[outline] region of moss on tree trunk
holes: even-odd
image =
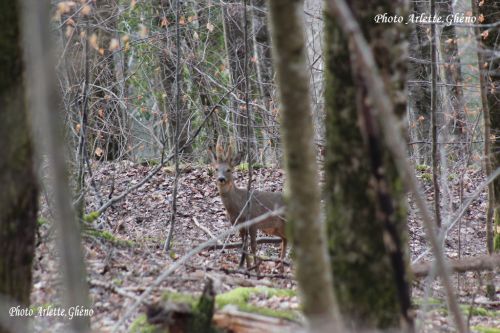
[[[37,210],[37,184],[33,164],[33,152],[24,93],[22,54],[20,46],[19,15],[19,5],[17,1],[0,1],[0,8],[0,79],[0,187],[0,295],[6,295],[17,302],[25,305],[29,304],[29,299],[32,281],[31,267],[34,254],[36,218]]]
[[[491,129],[491,133],[495,134],[490,145],[490,155],[491,169],[494,170],[500,167],[500,137],[498,134],[500,130],[500,59],[497,54],[500,50],[498,42],[500,35],[499,27],[491,27],[491,25],[500,21],[500,2],[496,1],[485,1],[481,6],[477,6],[479,13],[484,19],[482,23],[487,26],[481,29],[482,33],[480,41],[483,45],[484,54],[483,55],[484,64],[479,65],[486,69],[485,82],[485,88],[490,118]],[[500,178],[498,177],[493,181],[494,193],[494,236],[493,247],[494,251],[500,251]]]
[[[364,328],[388,328],[400,326],[400,314],[407,312],[409,299],[408,280],[406,273],[406,197],[393,160],[381,141],[376,124],[367,125],[363,112],[372,112],[364,84],[356,73],[356,58],[332,16],[325,14],[326,32],[326,90],[325,97],[327,117],[327,153],[325,165],[326,175],[327,221],[330,253],[338,304],[347,324],[355,329]],[[404,15],[403,8],[391,1],[377,1],[369,6],[363,1],[351,1],[350,5],[371,47],[399,116],[405,113],[406,104],[404,89],[406,71],[403,42],[406,37],[403,25],[394,24],[372,24],[374,15],[385,12]],[[397,240],[400,253],[399,269],[394,258],[388,250],[387,237],[390,232]]]

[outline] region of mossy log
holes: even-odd
[[[291,332],[297,330],[301,325],[297,322],[286,318],[290,317],[282,314],[278,311],[265,308],[255,308],[256,313],[239,310],[241,301],[247,299],[253,291],[257,292],[262,289],[267,291],[271,295],[285,295],[291,291],[277,290],[263,287],[253,288],[238,288],[222,295],[217,301],[218,308],[223,308],[215,313],[215,295],[212,281],[209,279],[200,298],[196,300],[189,296],[182,294],[170,294],[166,302],[152,306],[147,309],[147,325],[143,317],[139,317],[133,325],[132,332],[151,332],[187,333],[189,332],[204,333],[227,332],[241,333],[260,332]],[[243,310],[252,310],[252,306],[243,307]],[[272,312],[274,316],[267,315]],[[263,315],[263,309],[267,310]]]

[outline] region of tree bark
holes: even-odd
[[[458,42],[455,25],[451,24],[449,25],[444,25],[441,32],[440,39],[441,52],[444,69],[444,77],[448,93],[448,96],[451,101],[452,116],[450,120],[451,124],[451,133],[455,134],[460,139],[464,139],[466,128],[464,105],[465,107],[462,83],[461,61],[458,52]],[[445,17],[453,14],[452,0],[441,0],[436,2],[436,11],[438,16]]]
[[[235,88],[235,93],[238,100],[244,100],[246,87],[245,79],[245,46],[244,31],[245,27],[244,14],[245,6],[239,1],[231,0],[223,4],[223,20],[225,43],[228,64],[231,75],[231,83]],[[241,151],[246,146],[247,138],[247,130],[246,126],[247,122],[244,105],[232,97],[231,109],[234,135],[236,140],[237,149]],[[254,133],[252,129],[250,135],[250,140],[252,144],[248,153],[253,157],[255,146]],[[247,89],[252,89],[249,83]],[[246,51],[251,52],[251,47]]]
[[[20,30],[20,3],[16,1],[0,1],[0,48],[2,52],[0,56],[0,185],[0,295],[5,295],[16,304],[29,307],[32,282],[32,264],[35,248],[35,236],[38,201],[38,189],[34,165],[33,151],[26,105],[25,100],[24,67],[22,61]],[[0,326],[0,332],[7,332],[6,328]]]
[[[486,25],[481,31],[480,41],[482,45],[479,51],[483,53],[483,63],[479,64],[485,71],[484,89],[490,117],[491,133],[495,135],[490,138],[490,147],[489,158],[491,165],[491,169],[494,170],[500,167],[500,154],[497,153],[500,149],[500,137],[498,134],[500,130],[500,59],[497,55],[500,49],[498,42],[500,36],[500,32],[497,26],[487,26],[500,21],[500,3],[497,1],[484,1],[481,6],[477,6],[479,15],[484,18],[482,24]],[[493,182],[494,196],[494,230],[493,251],[500,251],[500,178],[496,178]]]
[[[500,128],[500,99],[500,59],[494,53],[499,51],[498,40],[500,34],[498,30],[498,26],[491,28],[486,26],[483,28],[475,28],[476,35],[478,40],[478,62],[481,90],[481,95],[484,123],[484,137],[485,141],[484,148],[484,160],[485,172],[487,176],[494,170],[500,166],[500,158],[497,152],[500,148],[500,139],[498,135]],[[500,179],[496,178],[493,182],[488,185],[488,203],[486,219],[486,245],[488,254],[500,251]],[[497,2],[485,2],[480,6],[478,0],[471,0],[471,5],[474,16],[483,18],[483,24],[487,25],[500,22],[500,4]],[[486,295],[492,299],[495,295],[495,286],[493,282],[493,274],[489,273],[487,277]]]
[[[320,220],[320,196],[318,180],[309,87],[309,77],[306,66],[305,42],[302,12],[303,1],[268,0],[273,44],[273,59],[276,71],[281,108],[282,126],[282,136],[284,145],[285,167],[287,177],[285,195],[287,206],[287,222],[296,254],[296,275],[303,297],[303,311],[314,326],[332,320],[335,310],[331,276],[327,258],[324,227]]]
[[[430,85],[421,82],[430,82],[431,71],[430,64],[430,41],[427,35],[425,25],[417,23],[413,25],[414,29],[411,34],[409,49],[410,58],[408,75],[410,82],[408,88],[410,107],[410,128],[411,138],[421,143],[413,145],[413,154],[418,164],[428,164],[431,158],[430,147],[427,143],[430,138],[430,122],[431,114],[430,110],[431,100],[431,94]],[[424,2],[415,1],[413,4],[413,14],[417,15],[427,12],[427,8]]]
[[[366,83],[362,80],[355,52],[348,47],[348,43],[335,17],[325,13],[326,35],[325,65],[326,75],[325,105],[327,116],[327,148],[325,165],[327,222],[331,263],[334,275],[334,286],[341,313],[348,321],[350,329],[399,328],[402,317],[408,330],[412,330],[412,321],[409,314],[409,278],[407,274],[406,196],[393,159],[382,140],[379,125],[373,118],[373,107],[369,101]],[[406,65],[404,42],[406,35],[401,25],[384,24],[376,25],[372,23],[374,15],[383,11],[405,16],[405,7],[393,1],[377,1],[369,6],[363,1],[350,1],[351,9],[356,16],[366,39],[371,45],[378,66],[393,102],[398,116],[402,117],[406,111],[405,87]]]

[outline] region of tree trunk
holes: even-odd
[[[444,69],[444,76],[449,98],[451,102],[452,117],[450,118],[451,126],[451,133],[455,134],[459,139],[465,138],[466,125],[466,121],[464,109],[464,98],[462,84],[462,79],[461,62],[458,53],[458,41],[455,26],[451,24],[449,25],[444,25],[441,32],[440,39],[441,52]],[[441,0],[436,2],[436,14],[442,17],[446,17],[453,14],[452,0]]]
[[[167,118],[168,130],[167,129],[168,136],[167,141],[170,147],[174,147],[176,139],[178,142],[178,146],[181,147],[185,146],[189,138],[189,125],[190,117],[186,98],[184,98],[183,93],[186,83],[184,82],[182,66],[179,70],[180,103],[178,111],[176,103],[177,90],[176,75],[177,70],[176,66],[177,52],[180,52],[182,57],[182,41],[178,51],[176,47],[176,24],[170,24],[164,28],[165,37],[162,39],[163,47],[159,56],[160,74],[163,87],[165,93],[160,104],[163,105],[165,114]],[[175,16],[175,6],[170,7],[170,1],[159,0],[159,12],[169,15]],[[181,41],[185,39],[185,30],[181,27],[179,34]],[[192,147],[188,146],[182,151],[185,153],[192,153]],[[181,1],[181,15],[184,9]],[[177,138],[176,135],[176,127],[177,129]]]
[[[412,321],[409,315],[409,279],[407,275],[406,196],[394,162],[383,142],[378,124],[373,120],[373,110],[368,97],[366,83],[362,81],[355,54],[348,46],[347,41],[334,17],[330,14],[325,14],[326,46],[325,53],[326,87],[325,96],[327,143],[325,170],[326,182],[325,186],[328,233],[331,262],[334,275],[334,287],[341,313],[346,320],[348,328],[353,330],[399,328],[402,321],[408,330],[412,330]],[[373,24],[373,18],[377,13],[386,12],[405,16],[405,8],[393,1],[378,1],[374,4],[359,0],[350,2],[351,9],[357,18],[365,37],[371,46],[386,86],[393,101],[397,115],[402,118],[406,111],[405,87],[406,63],[404,43],[406,36],[403,25],[391,24]]]
[[[408,74],[409,78],[409,83],[408,90],[410,106],[410,127],[411,139],[417,142],[412,145],[413,156],[418,164],[428,164],[431,158],[429,141],[430,137],[430,124],[431,114],[430,110],[431,100],[430,85],[426,84],[430,79],[431,70],[430,65],[430,42],[425,30],[426,26],[422,24],[415,24],[411,35],[409,52],[410,52],[409,70]],[[427,8],[423,2],[414,1],[413,4],[413,13],[416,15],[427,12]]]
[[[32,264],[35,248],[35,235],[38,201],[37,181],[35,171],[32,144],[25,100],[24,77],[20,40],[20,7],[18,1],[1,1],[0,6],[0,47],[2,51],[0,67],[0,186],[0,294],[10,298],[15,305],[29,306],[32,281]],[[7,329],[0,325],[0,332],[7,332]]]
[[[97,37],[97,45],[98,49],[93,52],[95,54],[94,61],[95,61],[90,80],[94,85],[90,92],[93,108],[89,113],[89,128],[93,127],[94,131],[89,133],[89,143],[90,155],[98,159],[109,160],[113,160],[121,158],[125,155],[128,137],[126,115],[117,96],[120,94],[117,84],[115,65],[113,54],[116,50],[110,48],[111,42],[115,36],[112,32],[116,30],[118,13],[119,8],[114,0],[98,0],[96,3],[94,20],[98,28],[95,32]]]
[[[273,58],[277,74],[282,121],[282,130],[287,178],[285,195],[287,204],[287,222],[296,254],[296,275],[303,297],[303,310],[312,323],[321,325],[320,321],[331,321],[334,309],[331,276],[329,270],[326,250],[324,226],[320,221],[320,198],[314,141],[314,132],[311,111],[311,101],[309,89],[309,77],[306,66],[305,42],[302,12],[303,1],[269,0],[269,5],[273,47]]]
[[[497,153],[500,149],[500,137],[498,134],[500,130],[500,59],[497,55],[500,49],[497,41],[500,36],[500,32],[497,27],[486,27],[481,29],[482,32],[481,37],[484,64],[480,64],[486,71],[484,88],[490,117],[491,133],[495,134],[494,138],[490,138],[490,159],[492,171],[500,167],[500,154]],[[500,251],[500,233],[497,231],[500,230],[500,178],[496,178],[493,182],[494,188],[494,213],[495,233],[493,245],[494,251]],[[500,3],[493,1],[485,1],[482,5],[478,7],[479,13],[484,19],[483,24],[488,25],[500,22]]]
[[[494,54],[499,52],[498,40],[500,33],[497,27],[487,27],[476,29],[479,47],[478,56],[478,64],[480,73],[481,95],[484,115],[485,161],[485,170],[487,175],[500,166],[500,156],[498,152],[500,148],[500,139],[498,134],[500,130],[500,58]],[[486,220],[486,244],[488,253],[500,252],[500,179],[497,177],[488,187],[488,204]],[[484,2],[480,7],[477,0],[472,0],[472,7],[474,15],[484,19],[482,23],[486,25],[500,22],[500,3],[496,2]],[[486,292],[487,296],[493,298],[495,294],[495,286],[493,282],[493,274],[487,275],[487,283]]]
[[[223,5],[223,21],[227,58],[231,75],[231,85],[235,87],[235,93],[237,98],[232,97],[231,110],[234,136],[236,140],[237,149],[241,151],[246,146],[247,138],[247,123],[245,106],[242,102],[245,98],[245,91],[246,87],[245,82],[245,48],[244,31],[245,27],[244,16],[245,7],[239,1],[231,0]],[[252,144],[251,151],[247,152],[253,156],[255,148],[254,132],[251,127],[250,136],[250,141]],[[251,54],[251,40],[248,41],[249,46],[247,51]],[[251,89],[251,85],[249,81],[247,89]]]

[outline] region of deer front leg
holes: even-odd
[[[240,236],[242,240],[242,254],[239,265],[239,269],[242,269],[243,267],[244,262],[246,261],[247,269],[249,270],[251,266],[250,259],[247,253],[247,248],[248,232],[245,230],[240,230]]]
[[[250,231],[250,240],[251,252],[253,257],[255,270],[256,270],[257,274],[259,273],[259,268],[260,262],[257,257],[256,252],[257,254],[257,241],[256,243],[257,229],[255,228],[251,228]]]

